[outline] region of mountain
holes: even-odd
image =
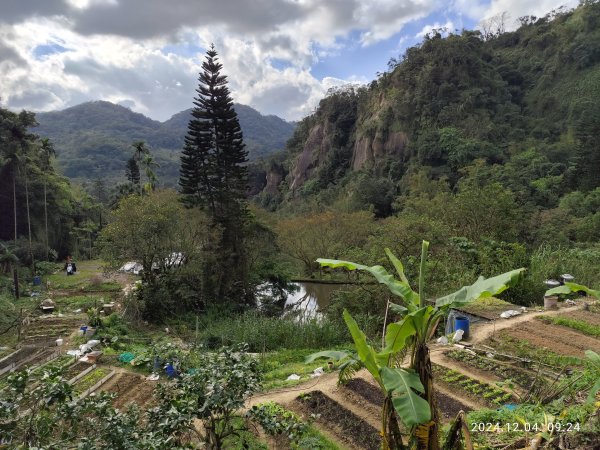
[[[179,158],[191,113],[191,109],[176,114],[166,121],[161,123],[122,106],[104,101],[94,101],[85,103],[60,111],[36,114],[39,125],[34,131],[41,136],[49,137],[54,144],[57,151],[58,164],[64,174],[71,178],[90,179],[101,178],[115,180],[124,178],[125,161],[131,156],[131,144],[136,141],[146,141],[161,167],[158,171],[159,179],[165,184],[175,184],[178,177]],[[248,106],[235,104],[251,162],[284,148],[286,142],[293,132],[295,125],[273,115],[265,116]]]
[[[402,209],[402,197],[415,188],[416,173],[424,176],[423,180],[444,182],[454,191],[466,174],[510,187],[520,201],[539,209],[554,207],[564,193],[579,189],[590,190],[600,186],[600,105],[592,99],[600,94],[600,3],[586,1],[573,10],[558,9],[543,17],[521,17],[521,27],[512,32],[496,32],[483,36],[476,30],[443,36],[434,31],[419,45],[410,49],[400,58],[389,61],[389,70],[368,86],[340,89],[321,101],[315,113],[300,122],[283,155],[263,164],[254,179],[253,192],[262,191],[258,201],[270,208],[279,208],[312,198],[322,205],[344,204],[346,208],[371,209],[381,217]]]

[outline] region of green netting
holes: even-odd
[[[124,353],[122,353],[119,357],[119,361],[120,361],[124,363],[130,363],[135,357],[134,353],[126,352]]]

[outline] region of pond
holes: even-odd
[[[285,304],[286,311],[295,311],[303,313],[309,316],[314,316],[325,308],[330,304],[333,293],[340,290],[346,290],[353,287],[353,285],[344,283],[328,283],[320,282],[303,281],[290,283],[296,290],[288,292],[287,298]]]

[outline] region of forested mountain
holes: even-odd
[[[561,228],[562,238],[592,240],[600,235],[598,204],[591,200],[599,195],[600,179],[600,93],[600,3],[585,2],[575,9],[554,11],[542,18],[520,17],[521,26],[514,32],[493,32],[484,37],[478,30],[444,36],[434,31],[418,46],[408,49],[400,59],[390,61],[389,70],[366,87],[340,89],[322,100],[316,112],[300,122],[283,155],[271,160],[255,173],[254,191],[262,190],[258,201],[270,208],[297,209],[307,202],[349,210],[370,209],[379,217],[416,210],[415,198],[430,201],[443,195],[455,196],[469,189],[479,190],[479,204],[499,200],[482,198],[481,190],[493,186],[509,196],[523,223],[533,220],[534,228],[507,230],[505,237],[536,233],[549,236],[546,228]],[[584,213],[577,203],[588,205]]]
[[[42,137],[49,137],[56,147],[58,164],[64,174],[71,178],[95,179],[99,177],[113,179],[123,179],[126,161],[132,154],[131,144],[136,141],[146,141],[160,166],[157,170],[161,183],[174,184],[178,176],[180,153],[190,117],[191,109],[176,114],[165,122],[158,122],[122,106],[103,101],[95,101],[81,104],[61,111],[41,113],[36,116],[40,125],[33,130]],[[294,125],[276,116],[265,116],[248,106],[237,104],[235,106],[242,128],[250,160],[260,158],[282,149],[294,130]]]

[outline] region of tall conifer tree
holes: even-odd
[[[221,74],[222,66],[213,45],[207,52],[199,77],[199,84],[190,121],[181,158],[180,183],[184,203],[191,207],[199,207],[207,211],[215,223],[221,227],[223,233],[218,254],[222,255],[220,267],[214,267],[215,293],[220,299],[234,296],[239,299],[241,294],[246,301],[249,294],[246,288],[246,265],[244,247],[244,234],[247,218],[247,206],[245,196],[247,181],[247,172],[244,163],[248,160],[240,126],[227,85],[227,77]]]

